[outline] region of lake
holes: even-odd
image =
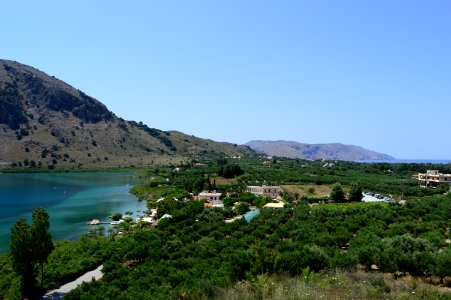
[[[24,218],[31,222],[31,212],[38,207],[45,207],[50,217],[50,229],[53,240],[70,239],[76,239],[83,233],[87,232],[94,227],[86,224],[88,220],[97,219],[104,221],[109,221],[108,216],[118,212],[123,213],[127,211],[137,212],[146,210],[146,201],[140,201],[129,193],[129,189],[135,184],[139,182],[137,176],[133,173],[85,172],[87,173],[40,173],[0,174],[0,254],[8,251],[9,246],[10,230],[13,224],[20,218]]]

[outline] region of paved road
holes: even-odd
[[[96,269],[92,271],[90,271],[81,276],[75,280],[64,285],[57,289],[53,290],[49,292],[44,296],[39,299],[46,300],[54,300],[61,299],[65,294],[74,289],[79,285],[84,282],[88,282],[92,280],[93,278],[98,281],[101,277],[102,279],[103,273],[101,272],[102,266],[102,265]]]

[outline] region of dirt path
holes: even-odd
[[[53,290],[49,292],[44,296],[39,299],[48,300],[52,300],[61,299],[65,294],[74,289],[79,285],[84,282],[88,282],[92,280],[93,279],[98,280],[102,278],[103,274],[101,271],[102,267],[102,265],[96,269],[88,272],[81,276],[75,280],[64,285],[57,289]]]

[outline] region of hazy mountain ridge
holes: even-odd
[[[141,122],[126,121],[112,113],[104,104],[58,79],[32,67],[8,60],[0,60],[0,161],[2,165],[11,164],[34,167],[76,167],[144,166],[154,164],[185,162],[200,154],[207,153],[229,156],[254,154],[249,148],[228,143],[221,143],[194,137],[176,131],[168,132],[149,127]]]
[[[346,145],[338,143],[322,144],[309,144],[290,141],[272,141],[254,140],[246,143],[246,145],[258,152],[273,156],[306,159],[313,159],[346,160],[350,161],[361,160],[390,160],[394,159],[392,156],[365,149],[359,146],[350,145]]]

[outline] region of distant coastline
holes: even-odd
[[[358,160],[355,162],[366,163],[389,163],[393,164],[398,163],[409,163],[430,164],[449,164],[451,163],[451,159],[445,160],[447,159],[395,159],[391,160]]]

